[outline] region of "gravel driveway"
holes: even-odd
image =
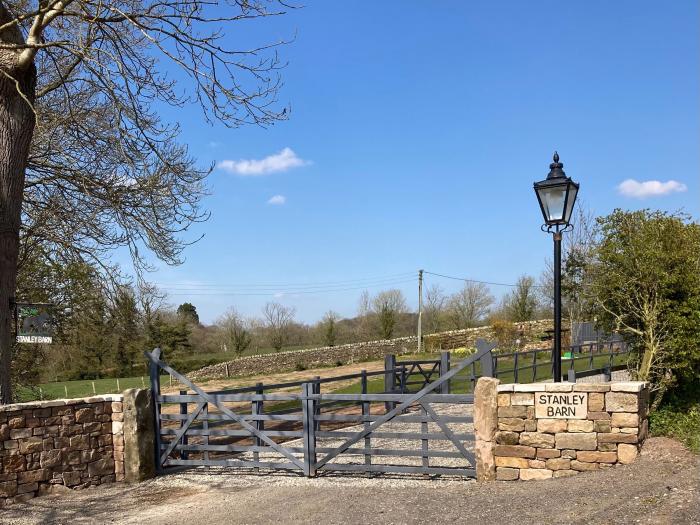
[[[487,523],[491,525],[506,523],[578,523],[582,524],[623,523],[700,524],[700,459],[687,451],[678,442],[663,438],[648,439],[640,458],[633,464],[567,478],[535,482],[505,482],[481,484],[471,481],[394,478],[366,478],[337,476],[309,479],[278,473],[260,476],[210,472],[181,472],[132,486],[115,484],[37,498],[28,503],[0,510],[0,522],[9,524],[102,523],[136,524],[273,523]]]

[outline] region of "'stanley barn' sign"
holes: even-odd
[[[587,416],[588,394],[578,392],[568,393],[546,392],[539,392],[535,394],[535,410],[537,418],[568,419],[585,419]]]

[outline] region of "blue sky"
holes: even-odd
[[[163,111],[164,118],[182,123],[182,140],[202,165],[221,163],[208,180],[213,194],[204,203],[213,216],[191,233],[206,237],[186,252],[186,263],[174,269],[163,265],[148,278],[169,290],[171,303],[193,302],[207,323],[232,305],[246,315],[257,315],[264,302],[274,299],[297,308],[297,319],[313,322],[330,308],[346,316],[354,315],[362,284],[376,283],[370,293],[395,284],[416,304],[415,272],[419,269],[504,283],[514,282],[520,274],[538,275],[551,251],[551,237],[540,232],[541,217],[531,185],[546,176],[553,151],[558,149],[567,174],[581,184],[580,198],[597,215],[619,208],[683,209],[700,218],[699,6],[695,0],[667,2],[619,1],[348,2],[308,0],[304,7],[283,17],[230,28],[228,43],[240,47],[295,36],[294,42],[279,51],[288,63],[279,102],[291,105],[291,119],[267,129],[251,127],[233,129],[205,124],[198,107]],[[333,282],[339,292],[291,294],[285,286],[256,287],[267,283],[307,285]],[[460,284],[429,277],[426,284],[439,282],[449,292]],[[273,295],[222,295],[233,291]]]

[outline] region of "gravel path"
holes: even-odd
[[[229,473],[193,472],[174,474],[132,486],[116,484],[37,498],[26,504],[12,506],[0,511],[0,522],[7,525],[116,523],[121,524],[287,523],[415,523],[536,524],[560,523],[593,524],[623,523],[700,524],[700,459],[687,451],[678,442],[663,438],[648,439],[639,458],[634,464],[572,477],[536,482],[507,482],[480,484],[472,481],[393,478],[384,477],[373,479],[339,476],[310,479],[281,474],[255,476]]]

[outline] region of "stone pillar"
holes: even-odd
[[[123,394],[123,426],[125,482],[137,482],[154,477],[156,464],[155,451],[155,439],[153,413],[153,401],[150,390],[142,389],[128,389]]]
[[[474,393],[474,423],[477,481],[494,481],[496,477],[496,469],[494,455],[494,449],[495,443],[494,438],[497,428],[498,421],[497,410],[497,386],[501,382],[497,379],[483,377],[478,379]]]

